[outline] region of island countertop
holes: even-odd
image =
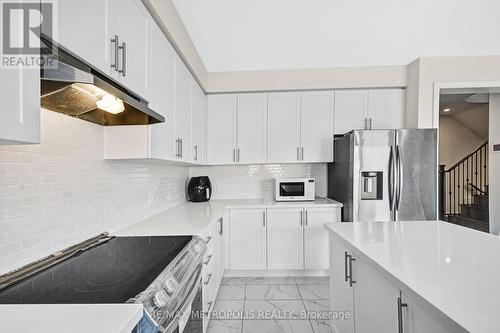
[[[500,307],[500,237],[443,222],[402,222],[338,223],[324,225],[328,230],[354,248],[367,259],[381,268],[451,319],[468,331],[476,333],[500,331],[500,317],[497,312]]]

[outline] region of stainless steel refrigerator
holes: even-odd
[[[365,130],[353,131],[340,138],[336,138],[334,142],[334,162],[328,164],[328,197],[343,203],[343,221],[370,221],[437,220],[437,131],[433,129],[400,129],[398,130]]]

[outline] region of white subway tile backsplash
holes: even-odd
[[[112,231],[169,208],[185,201],[185,187],[189,167],[167,165],[156,162],[149,163],[110,161],[103,160],[103,127],[42,109],[42,144],[36,145],[0,146],[0,274],[19,267],[56,251],[105,231]]]
[[[326,163],[319,163],[315,164],[278,164],[256,165],[218,166],[196,167],[191,167],[189,171],[190,177],[195,176],[209,176],[213,189],[213,199],[258,199],[260,198],[272,199],[274,195],[274,178],[279,177],[312,177],[316,179],[316,195],[322,197],[327,196],[327,167]]]

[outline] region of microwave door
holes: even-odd
[[[293,199],[296,198],[303,198],[305,195],[305,186],[304,182],[282,182],[279,186],[279,193],[280,197],[285,198]]]

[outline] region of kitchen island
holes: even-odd
[[[337,223],[325,225],[330,235],[330,295],[332,312],[349,312],[349,319],[331,319],[332,329],[340,333],[387,332],[437,333],[446,332],[472,332],[476,333],[500,331],[500,317],[497,312],[500,307],[500,240],[497,236],[442,222],[367,222],[363,223]]]

